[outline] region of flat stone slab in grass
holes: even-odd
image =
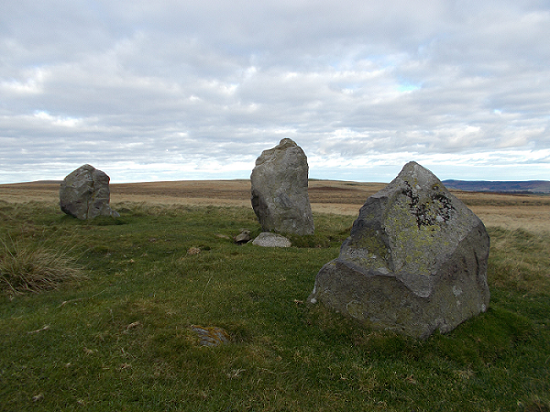
[[[192,325],[191,328],[199,337],[199,342],[200,346],[204,346],[213,347],[222,345],[230,342],[230,337],[228,333],[224,329],[217,327],[205,327],[196,325]]]
[[[251,240],[250,231],[246,229],[242,229],[240,233],[236,236],[234,238],[235,243],[242,244],[249,242]]]
[[[274,233],[268,232],[262,232],[256,237],[252,243],[256,246],[269,247],[291,247],[291,241],[287,238],[283,236]]]
[[[367,200],[353,225],[350,236],[343,242],[339,257],[323,266],[317,275],[313,291],[307,300],[312,303],[319,302],[374,327],[424,338],[438,330],[442,333],[448,332],[469,318],[487,310],[490,296],[487,280],[487,264],[490,240],[483,223],[465,204],[449,192],[435,175],[415,162],[409,162],[390,184]]]

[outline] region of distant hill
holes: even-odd
[[[37,180],[39,181],[29,182],[32,184],[61,184],[62,182],[62,180]]]
[[[448,189],[456,189],[465,191],[488,192],[517,193],[548,194],[550,194],[550,181],[473,181],[451,180],[446,180],[442,182]]]

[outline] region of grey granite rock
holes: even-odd
[[[323,266],[316,278],[314,289],[308,300],[312,303],[319,302],[372,326],[424,338],[438,330],[443,333],[448,332],[467,319],[487,310],[490,297],[486,274],[490,240],[482,221],[457,198],[448,191],[435,175],[415,162],[409,162],[388,186],[368,199],[362,208],[348,238],[343,242],[339,257]]]
[[[287,234],[309,235],[314,233],[314,224],[308,194],[308,168],[307,159],[302,149],[291,139],[283,139],[276,147],[263,151],[256,161],[256,165],[251,174],[251,199],[252,205],[264,232],[274,231],[278,233]]]
[[[256,246],[267,247],[291,247],[291,241],[287,238],[281,235],[275,233],[269,232],[263,232],[254,239],[252,243]]]
[[[111,209],[109,204],[110,200],[109,176],[102,171],[94,168],[93,166],[87,164],[80,167],[65,177],[60,186],[60,207],[62,211],[81,220],[92,219],[98,216],[108,216],[117,217],[120,215]]]

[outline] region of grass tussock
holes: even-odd
[[[316,235],[294,240],[294,247],[277,249],[235,244],[232,238],[246,228],[255,237],[261,230],[253,211],[246,208],[169,206],[124,203],[113,207],[122,214],[119,219],[102,219],[86,222],[70,218],[50,205],[26,204],[21,207],[0,204],[1,213],[18,218],[0,220],[0,238],[7,239],[1,246],[2,273],[30,273],[37,267],[58,269],[42,271],[42,278],[62,268],[86,267],[87,281],[74,288],[58,288],[45,293],[14,294],[15,282],[6,285],[12,296],[0,300],[0,411],[26,410],[147,411],[478,411],[550,411],[550,286],[548,279],[550,264],[546,252],[550,235],[489,227],[492,243],[488,270],[492,300],[488,311],[462,324],[450,333],[419,340],[368,328],[323,307],[305,303],[321,266],[338,256],[341,243],[348,235],[355,216],[315,214]],[[228,342],[214,347],[202,347],[197,325],[206,330],[224,330]],[[27,266],[24,261],[44,263]],[[5,272],[4,265],[17,268]]]
[[[488,269],[488,276],[492,285],[527,295],[546,294],[550,293],[550,261],[548,257],[548,246],[550,242],[550,234],[538,234],[521,229],[510,231],[496,228],[490,230],[491,238],[491,264]]]
[[[0,289],[11,294],[30,292],[36,293],[57,288],[63,282],[78,280],[83,278],[82,268],[76,263],[76,259],[63,250],[53,250],[43,246],[34,244],[27,240],[9,240],[0,239]]]

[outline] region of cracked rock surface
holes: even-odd
[[[348,238],[343,242],[339,257],[323,266],[316,278],[314,289],[308,300],[313,303],[319,302],[372,326],[424,338],[438,330],[443,333],[450,331],[467,319],[487,310],[490,297],[486,274],[489,249],[489,237],[481,220],[457,198],[449,192],[435,175],[415,162],[409,162],[388,186],[368,199],[361,209]]]
[[[292,139],[284,138],[274,148],[263,151],[257,160],[251,175],[251,203],[264,232],[274,232],[282,234],[310,235],[314,233],[314,225],[308,193],[308,168],[307,157],[301,148]]]
[[[97,169],[87,164],[80,167],[65,177],[60,186],[60,207],[62,211],[81,220],[92,219],[98,216],[110,216],[117,217],[120,215],[111,209],[109,203],[110,201],[109,176],[102,171]]]

